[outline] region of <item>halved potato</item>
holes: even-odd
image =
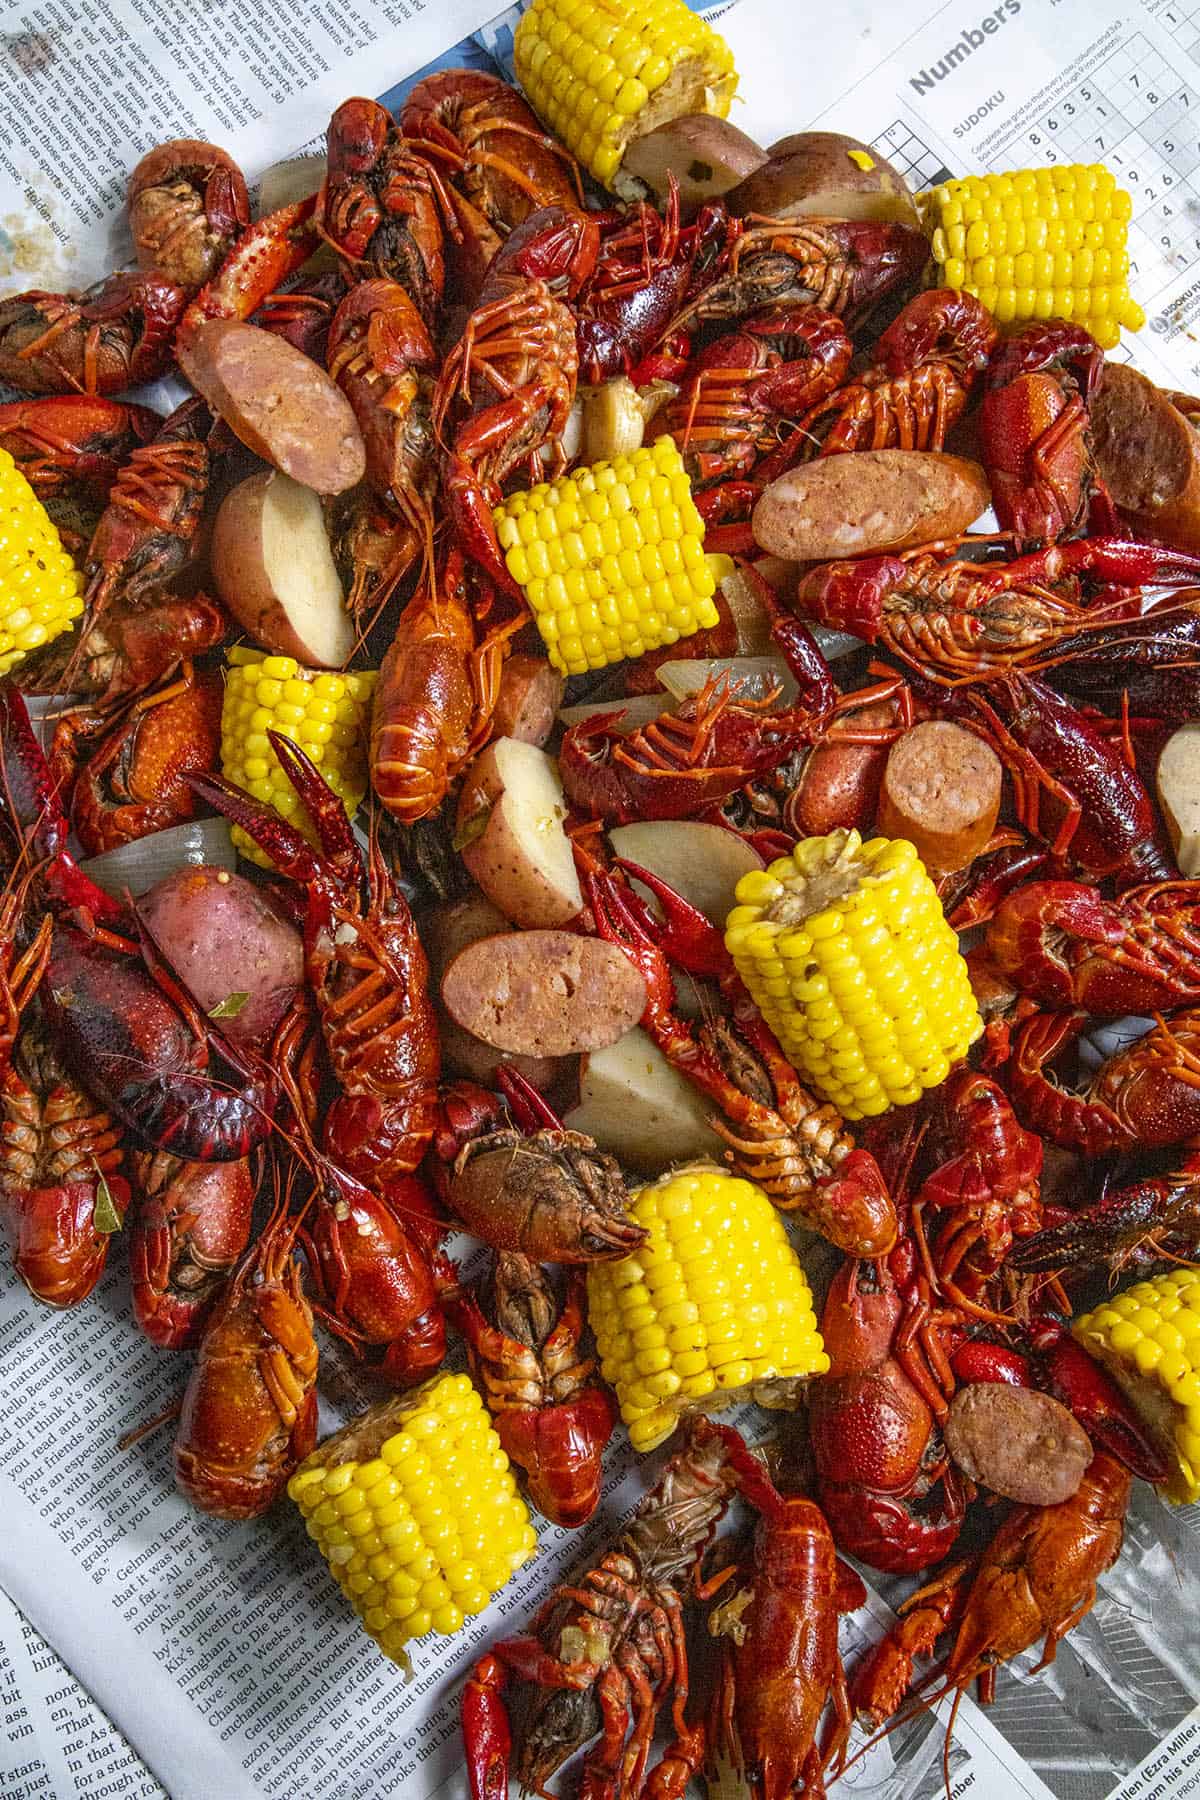
[[[217,591],[236,620],[265,650],[293,657],[308,667],[340,668],[350,659],[356,640],[329,544],[319,496],[277,470],[262,470],[233,487],[222,503],[213,528],[211,563]]]
[[[769,159],[726,193],[726,204],[733,215],[761,214],[774,218],[819,217],[916,225],[920,224],[911,191],[902,174],[867,145],[844,134],[817,131],[793,134],[773,146]]]
[[[582,910],[583,900],[572,849],[563,824],[567,809],[556,762],[541,749],[508,736],[494,740],[472,763],[460,797],[455,829],[464,864],[481,889],[512,923],[527,928],[551,928],[566,924]]]
[[[720,826],[694,821],[649,821],[617,826],[607,834],[615,856],[636,863],[663,880],[722,930],[729,912],[735,904],[734,889],[743,875],[764,866],[761,856],[743,839]],[[649,899],[649,890],[634,882],[639,892]]]
[[[745,133],[726,120],[704,113],[683,115],[630,142],[622,164],[622,177],[631,176],[646,185],[658,200],[666,199],[669,187],[668,176],[673,173],[678,184],[680,203],[686,209],[696,209],[707,200],[723,195],[767,160],[767,153]]]
[[[580,1081],[580,1104],[564,1118],[565,1127],[591,1135],[599,1146],[640,1172],[654,1175],[677,1161],[722,1158],[726,1147],[708,1123],[712,1105],[673,1068],[642,1028],[636,1027],[615,1043],[583,1057]]]

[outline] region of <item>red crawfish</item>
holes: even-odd
[[[436,1020],[428,990],[428,968],[408,903],[398,882],[387,871],[375,839],[365,860],[342,805],[307,754],[278,732],[268,732],[270,744],[315,827],[322,848],[314,850],[295,825],[220,776],[191,776],[196,792],[247,832],[283,873],[306,890],[305,945],[307,980],[315,997],[336,1094],[323,1120],[321,1146],[347,1175],[386,1195],[390,1183],[414,1173],[435,1130],[440,1053]]]
[[[551,449],[553,468],[565,467],[560,441],[574,402],[579,367],[575,315],[557,290],[573,296],[596,264],[598,225],[578,211],[549,206],[533,213],[509,236],[489,268],[477,305],[442,366],[433,397],[433,428],[449,447],[443,460],[442,490],[461,551],[477,562],[497,589],[519,603],[521,620],[526,616],[524,597],[508,571],[496,537],[491,508],[501,499],[503,480],[523,463],[532,467],[543,447]]]
[[[314,1446],[317,1426],[317,1346],[292,1247],[297,1226],[281,1201],[261,1234],[241,1258],[208,1319],[184,1395],[174,1450],[176,1486],[199,1509],[223,1518],[246,1519],[263,1514],[280,1495],[293,1471]]]
[[[1060,641],[1105,630],[1139,610],[1131,595],[1143,584],[1176,585],[1200,579],[1200,559],[1171,549],[1109,536],[1055,545],[1011,561],[948,560],[941,551],[918,550],[904,555],[874,555],[816,565],[800,575],[794,607],[801,616],[850,632],[898,657],[930,682],[948,686],[989,679],[1024,666],[1044,666]],[[1085,579],[1118,585],[1119,597],[1087,607],[1075,597]]]
[[[951,288],[922,293],[910,301],[878,338],[873,365],[812,407],[801,420],[797,440],[797,459],[810,444],[818,456],[888,448],[941,451],[949,432],[965,411],[972,392],[996,342],[996,328],[991,316],[973,296]]]
[[[10,454],[43,503],[80,489],[105,502],[120,469],[136,449],[150,441],[162,425],[162,418],[148,408],[97,396],[55,395],[0,404],[0,446]]]
[[[822,1313],[821,1332],[831,1367],[810,1389],[810,1425],[818,1475],[817,1492],[839,1547],[880,1569],[907,1573],[930,1566],[948,1553],[961,1531],[967,1496],[965,1483],[948,1458],[939,1429],[955,1385],[941,1331],[946,1319],[935,1317],[927,1299],[906,1295],[886,1261],[846,1259],[833,1281]]]
[[[411,89],[398,114],[399,131],[429,163],[444,170],[471,205],[493,229],[494,244],[533,212],[547,205],[581,206],[578,169],[573,159],[543,127],[521,94],[507,82],[480,70],[453,67],[427,76]]]
[[[0,1210],[12,1247],[14,1268],[32,1294],[48,1306],[67,1307],[80,1303],[94,1290],[106,1265],[112,1234],[120,1229],[130,1192],[121,1172],[123,1147],[120,1125],[70,1077],[48,1033],[39,1008],[28,1009],[0,1085]],[[18,1007],[29,1007],[28,956],[18,962],[6,991]]]
[[[733,970],[719,932],[660,879],[636,864],[624,863],[625,872],[652,891],[666,919],[661,927],[634,893],[607,872],[591,867],[583,879],[596,933],[622,948],[646,980],[647,1002],[641,1025],[673,1066],[716,1105],[711,1127],[725,1140],[737,1171],[762,1187],[780,1211],[797,1211],[803,1222],[852,1255],[883,1255],[894,1246],[897,1230],[896,1210],[873,1157],[856,1147],[835,1107],[820,1103],[804,1088]],[[719,980],[728,1017],[693,1029],[673,1010],[673,986],[664,942],[678,965],[692,974]]]
[[[72,826],[84,852],[90,857],[194,818],[197,800],[185,776],[216,766],[220,745],[221,683],[215,675],[193,673],[189,664],[182,678],[131,699],[118,716],[75,708],[58,718],[49,753],[50,767],[69,806]]]
[[[324,367],[329,332],[334,313],[347,291],[347,282],[339,271],[334,270],[292,279],[280,291],[268,294],[251,317],[252,323],[284,339]]]
[[[763,459],[794,441],[794,422],[841,385],[851,364],[852,346],[842,321],[818,307],[795,305],[756,313],[710,343],[691,360],[677,392],[656,417],[652,436],[670,433],[679,448],[707,524],[718,526],[731,515],[734,500],[743,506],[755,491],[742,483]],[[729,547],[710,532],[705,539],[711,548]]]
[[[64,848],[67,829],[45,759],[33,733],[22,696],[10,683],[0,684],[0,814],[16,855],[36,863],[36,906],[51,916],[50,945],[40,995],[42,1009],[67,1067],[103,1110],[113,1113],[140,1146],[198,1160],[239,1160],[267,1136],[275,1093],[269,1070],[249,1067],[240,1052],[200,1010],[148,944],[129,937],[128,915],[76,866]]]
[[[186,1162],[165,1153],[134,1152],[129,1162],[136,1200],[127,1235],[134,1318],[147,1339],[166,1349],[188,1349],[198,1344],[220,1292],[249,1243],[257,1181],[253,1159],[214,1164]]]
[[[646,726],[624,735],[619,728],[620,706],[567,730],[558,757],[564,789],[572,805],[587,816],[612,824],[642,819],[685,819],[720,805],[755,777],[777,768],[797,749],[818,741],[839,699],[829,668],[807,627],[785,615],[772,627],[775,639],[797,684],[797,694],[787,709],[778,709],[778,692],[758,701],[742,697],[732,677],[717,675],[695,696]],[[749,570],[757,591],[769,595],[766,582]]]
[[[577,1271],[569,1277],[561,1306],[547,1275],[533,1258],[515,1251],[498,1252],[479,1298],[469,1293],[451,1305],[451,1317],[466,1340],[472,1367],[482,1384],[498,1436],[507,1455],[523,1472],[531,1502],[553,1525],[579,1527],[593,1515],[600,1496],[603,1453],[617,1417],[610,1393],[595,1380],[595,1358],[582,1354],[579,1343],[585,1327],[583,1282]]]
[[[1096,479],[1089,448],[1089,404],[1104,364],[1103,350],[1083,327],[1058,320],[1032,322],[1002,341],[989,365],[979,419],[980,442],[1000,529],[1012,532],[1018,549],[1076,534],[1085,524],[1091,488]]]
[[[1152,798],[1121,744],[1040,680],[1027,676],[1010,675],[992,680],[986,691],[964,687],[942,698],[942,709],[982,736],[1000,755],[1010,776],[1018,822],[1070,871],[1092,878],[1112,877],[1122,887],[1176,878],[1176,869]]]
[[[210,279],[251,219],[246,181],[233,159],[219,147],[199,140],[174,139],[154,147],[135,167],[129,179],[126,200],[138,266],[193,293]]]
[[[1093,1157],[1120,1150],[1161,1148],[1181,1144],[1200,1133],[1200,1008],[1194,1007],[1158,1019],[1147,1034],[1110,1055],[1081,1092],[1065,1087],[1055,1072],[1055,1062],[1075,1046],[1088,1024],[1088,1015],[1080,1011],[1038,1014],[1017,1026],[1005,1079],[1016,1111],[1024,1124],[1061,1148]]]
[[[318,1031],[311,1001],[306,997],[295,1000],[272,1041],[271,1056],[291,1105],[291,1146],[311,1179],[312,1191],[300,1237],[322,1301],[316,1309],[323,1322],[361,1353],[363,1347],[382,1348],[381,1373],[401,1386],[432,1372],[445,1359],[446,1335],[438,1288],[455,1286],[453,1267],[436,1249],[441,1230],[423,1184],[411,1174],[392,1178],[385,1189],[365,1185],[316,1146],[314,1135],[321,1099],[321,1074],[317,1062]]]
[[[1033,881],[1004,898],[989,924],[985,942],[988,959],[1020,991],[1048,1008],[1080,1008],[1094,1015],[1146,1015],[1200,1002],[1200,883],[1180,880],[1128,888],[1111,900],[1102,898],[1093,886],[1064,881]]]
[[[517,1253],[536,1260],[572,1265],[621,1258],[641,1247],[647,1232],[628,1217],[629,1196],[619,1164],[585,1135],[564,1130],[556,1115],[515,1071],[502,1064],[497,1080],[511,1114],[511,1125],[493,1095],[469,1082],[454,1082],[442,1092],[438,1131],[433,1146],[440,1163],[439,1187],[445,1202],[466,1230],[501,1253]]]
[[[135,388],[164,374],[171,362],[174,335],[188,298],[187,290],[156,275],[132,272],[111,274],[79,295],[32,290],[0,299],[0,382],[23,393],[111,395]]]
[[[813,304],[855,323],[890,293],[916,280],[928,259],[928,244],[920,230],[904,224],[774,218],[750,215],[731,224],[726,248],[712,270],[712,279],[704,283],[664,330],[664,336],[702,322],[734,319],[768,306]]]
[[[1046,1508],[1021,1507],[1008,1516],[977,1563],[958,1562],[903,1603],[900,1623],[869,1655],[855,1674],[851,1692],[859,1714],[870,1723],[882,1723],[900,1707],[911,1684],[914,1659],[928,1655],[947,1630],[958,1625],[952,1648],[933,1668],[928,1679],[939,1684],[928,1705],[947,1692],[963,1693],[977,1680],[981,1702],[994,1697],[997,1668],[1043,1638],[1042,1668],[1053,1661],[1059,1641],[1092,1609],[1098,1578],[1120,1554],[1132,1477],[1127,1469],[1102,1450],[1093,1457],[1077,1493],[1070,1499]]]
[[[240,233],[216,271],[185,308],[175,335],[176,349],[184,359],[194,334],[212,319],[246,319],[300,269],[317,248],[320,241],[314,219],[318,197],[311,196],[268,213]]]
[[[580,1791],[589,1800],[635,1799],[654,1790],[646,1771],[659,1712],[669,1701],[676,1742],[687,1742],[688,1657],[683,1625],[683,1596],[727,1508],[733,1485],[725,1439],[708,1421],[694,1414],[680,1426],[684,1442],[610,1548],[600,1558],[553,1591],[523,1636],[497,1641],[471,1671],[462,1693],[461,1718],[472,1800],[508,1800],[510,1763],[523,1790],[544,1793],[549,1780],[575,1753],[602,1736],[585,1755]]]
[[[1076,701],[1089,704],[1119,718],[1127,714],[1171,729],[1200,715],[1200,610],[1184,596],[1178,603],[1165,599],[1137,617],[1114,621],[1097,630],[1084,622],[1079,631],[1056,639],[1045,651],[1030,659],[1028,667]]]
[[[351,98],[336,109],[327,128],[327,174],[317,202],[314,220],[317,231],[336,251],[352,281],[371,274],[394,281],[404,288],[427,328],[434,329],[445,285],[444,220],[454,215],[441,176],[419,149],[402,138],[387,110],[372,99]]]
[[[1100,1198],[1073,1211],[1017,1247],[1011,1261],[1020,1272],[1055,1272],[1068,1281],[1104,1269],[1120,1275],[1129,1270],[1195,1259],[1200,1248],[1200,1153],[1191,1148],[1166,1172],[1127,1179],[1116,1176],[1103,1179]]]
[[[838,1615],[864,1606],[867,1594],[860,1577],[837,1557],[829,1526],[820,1508],[805,1497],[779,1494],[760,1463],[730,1427],[713,1426],[726,1443],[739,1494],[755,1508],[757,1520],[748,1557],[731,1571],[733,1584],[708,1617],[708,1632],[723,1642],[723,1656],[707,1758],[711,1770],[720,1762],[729,1764],[748,1800],[788,1800],[797,1793],[824,1800],[824,1765],[844,1749],[852,1724],[846,1678],[838,1647]],[[829,1700],[835,1710],[830,1742],[818,1747],[817,1730]]]

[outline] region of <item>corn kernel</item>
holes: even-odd
[[[1104,1365],[1142,1416],[1148,1435],[1167,1458],[1171,1471],[1164,1488],[1168,1499],[1181,1503],[1200,1500],[1200,1281],[1191,1268],[1146,1279],[1074,1321],[1073,1333],[1085,1349]]]

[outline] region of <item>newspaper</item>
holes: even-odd
[[[256,1524],[232,1525],[197,1516],[173,1491],[169,1426],[122,1452],[117,1439],[178,1399],[187,1365],[152,1348],[133,1327],[120,1246],[94,1299],[67,1316],[38,1310],[6,1267],[0,1286],[0,1799],[171,1795],[172,1800],[420,1800],[467,1795],[456,1709],[465,1671],[487,1643],[523,1628],[550,1587],[600,1552],[662,1463],[614,1445],[598,1515],[577,1534],[542,1524],[537,1557],[456,1640],[420,1643],[409,1682],[365,1639],[287,1503]],[[1113,0],[974,0],[916,11],[847,0],[838,12],[794,0],[739,0],[710,10],[732,43],[743,80],[737,119],[763,144],[804,126],[840,127],[870,140],[920,187],[969,170],[1104,159],[1135,196],[1132,285],[1150,313],[1149,329],[1118,352],[1175,387],[1200,379],[1194,324],[1200,309],[1200,87],[1200,0],[1152,0],[1122,12]],[[128,254],[120,210],[121,180],[136,157],[165,135],[208,135],[228,145],[255,180],[271,162],[317,142],[331,107],[352,91],[373,91],[393,107],[428,59],[511,70],[513,11],[489,22],[472,0],[267,0],[253,8],[243,0],[11,0],[0,6],[0,289],[84,283]],[[855,1760],[840,1789],[895,1800],[959,1800],[1156,1800],[1200,1792],[1200,1641],[1193,1622],[1200,1569],[1200,1508],[1171,1509],[1139,1485],[1120,1562],[1102,1579],[1096,1607],[1035,1678],[1036,1650],[1001,1675],[995,1707],[960,1706],[943,1771],[947,1702]],[[376,1397],[360,1372],[326,1339],[320,1380],[323,1431]],[[888,1623],[901,1587],[875,1577],[866,1610],[843,1622],[843,1649],[850,1663]],[[769,1415],[747,1414],[751,1436],[771,1430]]]

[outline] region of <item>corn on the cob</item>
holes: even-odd
[[[291,820],[316,844],[316,831],[279,764],[265,734],[271,728],[292,739],[313,759],[352,817],[363,800],[368,783],[369,714],[376,672],[343,674],[305,668],[289,657],[267,654],[243,645],[228,651],[221,734],[222,773]],[[266,869],[274,866],[237,825],[232,827],[232,838],[240,853]]]
[[[1121,327],[1140,329],[1146,317],[1128,290],[1127,230],[1133,207],[1128,193],[1116,187],[1112,173],[1100,164],[1060,166],[952,180],[917,197],[943,283],[975,294],[1001,323],[1058,317],[1083,325],[1106,350],[1118,345]]]
[[[511,496],[493,511],[497,532],[510,573],[526,595],[553,665],[562,673],[577,675],[673,642],[718,623],[714,579],[703,549],[704,529],[678,449],[668,436],[630,455],[576,470],[573,474]]]
[[[505,1454],[480,1397],[467,1374],[441,1374],[410,1393],[380,1403],[323,1442],[291,1477],[288,1490],[342,1590],[385,1655],[407,1668],[406,1641],[432,1631],[452,1636],[467,1615],[480,1613],[535,1551],[537,1539]]]
[[[741,878],[735,891],[739,903],[728,915],[725,942],[741,977],[792,1062],[818,1092],[852,1119],[918,1100],[921,1090],[939,1085],[983,1029],[957,937],[945,920],[934,886],[910,842],[875,838],[864,844],[856,831],[841,830],[796,844],[792,854]]]
[[[648,1452],[672,1433],[683,1408],[691,1404],[728,1404],[751,1395],[764,1405],[791,1395],[793,1383],[828,1370],[807,1280],[775,1209],[759,1187],[707,1163],[684,1166],[635,1194],[629,1213],[650,1234],[641,1249],[621,1261],[592,1265],[588,1272],[589,1315],[605,1378],[614,1389],[634,1448]]]
[[[1136,1284],[1075,1321],[1073,1331],[1080,1344],[1106,1367],[1141,1415],[1148,1430],[1173,1467],[1165,1493],[1177,1503],[1200,1500],[1200,1272],[1187,1267]]]
[[[681,0],[533,0],[515,29],[513,51],[516,74],[537,113],[599,181],[622,192],[619,171],[629,141],[679,116],[703,112],[725,118],[738,83],[732,53],[723,39]]]
[[[62,544],[57,529],[8,451],[0,449],[0,675],[5,675],[28,654],[58,636],[82,613],[82,578]]]

